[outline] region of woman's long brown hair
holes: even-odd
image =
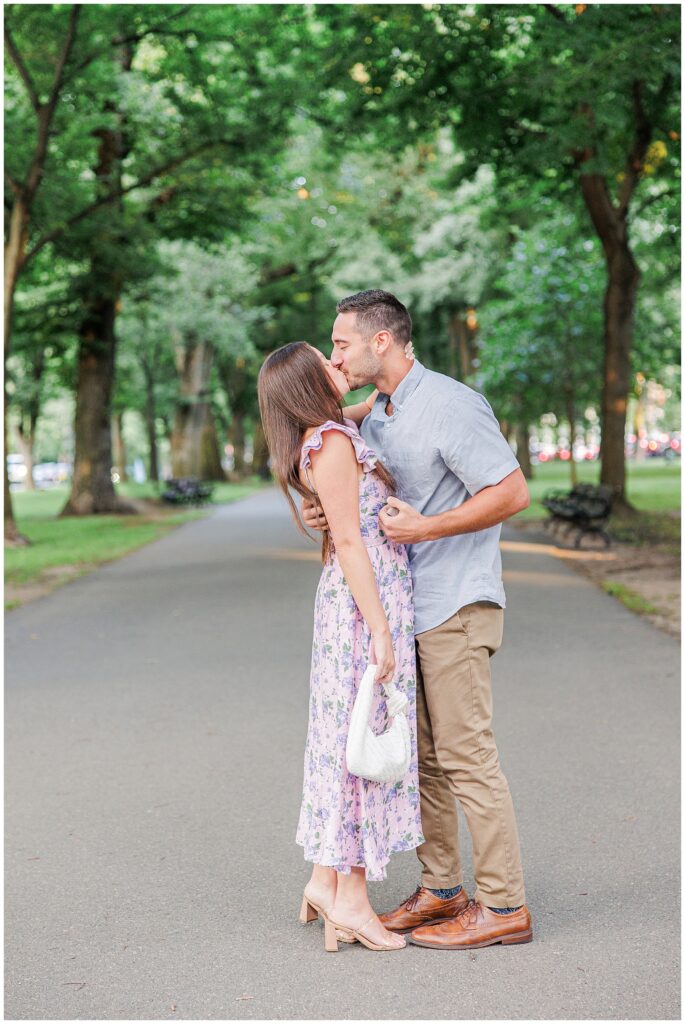
[[[319,357],[307,342],[293,342],[278,349],[267,357],[261,368],[258,379],[258,395],[261,418],[271,458],[271,469],[287,500],[296,524],[302,533],[311,538],[304,525],[289,489],[312,501],[321,509],[318,495],[300,480],[299,463],[304,434],[307,428],[316,427],[329,420],[343,424],[343,416],[338,397]],[[381,478],[391,488],[395,485],[392,477],[381,463],[377,461],[376,470]],[[326,561],[330,548],[329,531],[323,531],[322,560]]]

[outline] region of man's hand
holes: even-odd
[[[379,514],[380,523],[384,533],[389,539],[398,543],[416,543],[426,539],[427,522],[428,518],[419,513],[408,504],[391,495]],[[390,512],[389,509],[396,509],[397,513]]]
[[[303,498],[301,502],[301,512],[304,523],[306,527],[323,532],[328,530],[328,524],[324,514],[322,508],[310,500]]]

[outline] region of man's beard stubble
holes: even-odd
[[[374,384],[381,368],[380,361],[373,355],[371,351],[367,351],[364,355],[361,366],[357,367],[354,373],[346,374],[350,390],[356,390],[370,384]]]

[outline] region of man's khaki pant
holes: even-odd
[[[474,898],[487,906],[502,908],[523,905],[525,897],[517,827],[508,784],[500,766],[497,748],[491,727],[492,701],[490,658],[502,644],[503,610],[491,602],[479,602],[465,606],[443,624],[417,635],[417,722],[421,817],[426,842],[416,850],[423,867],[422,885],[431,888],[448,888],[463,884],[455,796],[461,804],[471,834],[476,888]]]

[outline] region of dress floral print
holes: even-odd
[[[386,878],[386,866],[392,853],[409,850],[425,842],[421,831],[416,740],[416,676],[411,577],[405,548],[383,537],[377,515],[385,503],[389,491],[374,469],[378,457],[366,445],[352,420],[341,424],[328,420],[303,443],[301,466],[311,466],[310,451],[321,449],[325,430],[338,430],[349,436],[364,472],[359,487],[361,533],[373,567],[381,599],[389,623],[396,662],[394,683],[410,699],[406,713],[412,738],[410,767],[399,783],[381,783],[364,780],[347,772],[345,753],[349,719],[359,683],[369,660],[370,633],[344,578],[333,544],[323,569],[316,595],[310,683],[309,722],[304,761],[304,785],[296,842],[304,847],[304,859],[349,874],[352,866],[366,867],[366,879],[378,881]],[[377,685],[370,720],[374,733],[385,731],[388,721],[383,687]]]

